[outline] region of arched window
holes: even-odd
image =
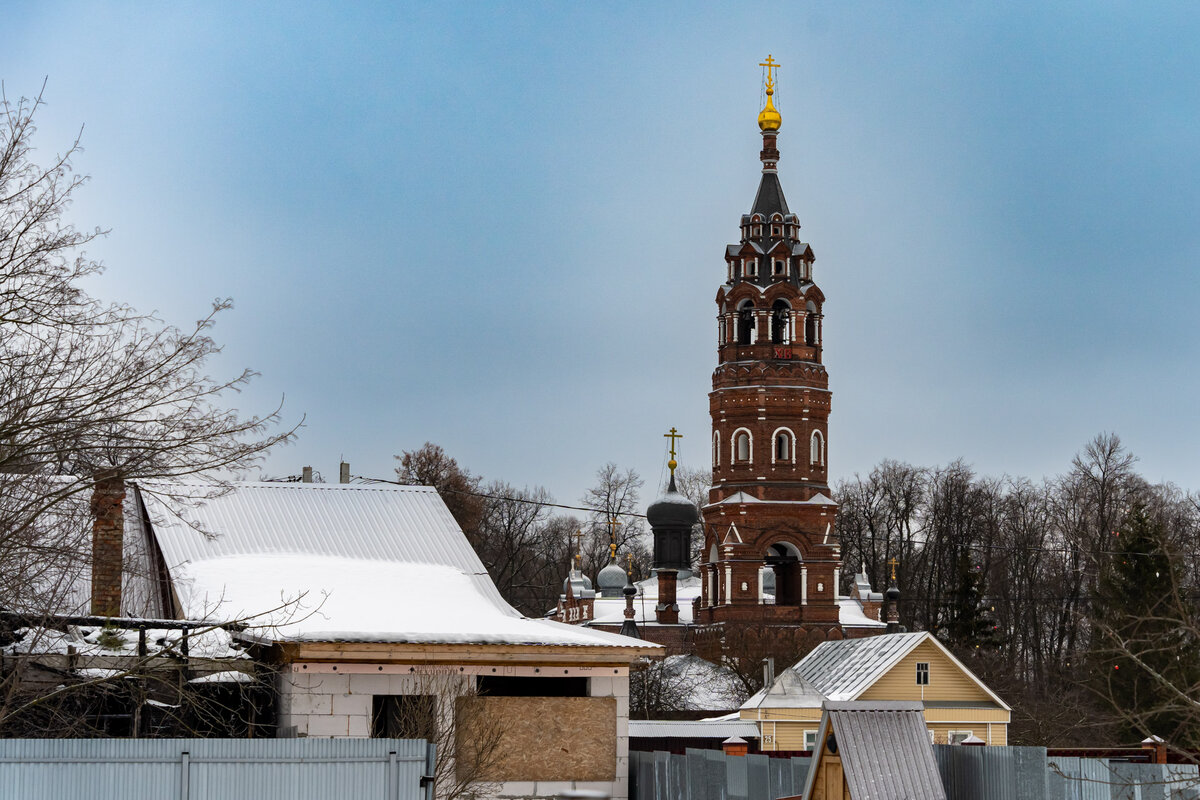
[[[738,306],[737,333],[737,342],[741,345],[747,345],[753,343],[755,324],[755,311],[753,301],[746,299]]]
[[[791,318],[791,307],[785,300],[779,299],[772,304],[771,325],[771,341],[775,344],[782,344],[790,341],[789,330]]]
[[[823,466],[825,462],[824,441],[823,436],[819,430],[814,430],[810,442],[810,464]]]
[[[714,467],[720,467],[720,436],[718,431],[714,431],[713,435],[712,450],[712,463]]]
[[[741,429],[734,434],[733,445],[734,461],[740,463],[749,463],[752,459],[752,440],[749,432],[743,429]]]
[[[814,347],[817,343],[817,305],[811,300],[806,303],[806,309],[807,313],[805,323],[805,344]]]
[[[780,432],[775,439],[775,457],[777,462],[786,462],[791,460],[791,448],[790,437],[785,433]]]

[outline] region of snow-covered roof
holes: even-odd
[[[236,483],[231,490],[206,498],[206,485],[152,482],[138,487],[185,617],[227,621],[255,615],[252,625],[265,624],[267,638],[304,641],[366,641],[420,643],[476,643],[647,648],[656,646],[605,632],[524,617],[505,602],[436,490],[430,487],[339,484]]]
[[[807,500],[766,500],[760,499],[743,491],[739,491],[706,507],[725,505],[758,504],[787,505],[830,505],[835,506],[838,504],[827,496],[819,492]]]
[[[774,708],[799,708],[820,707],[828,698],[794,670],[788,669],[782,672],[770,686],[761,690],[743,704],[740,708],[749,709]]]
[[[634,620],[638,625],[657,625],[655,613],[658,597],[658,584],[655,576],[635,583],[638,590],[633,602]],[[842,597],[837,600],[839,611],[839,621],[842,627],[861,628],[886,628],[886,623],[869,617],[864,613],[862,603],[854,598]],[[701,578],[694,576],[677,581],[676,598],[679,609],[679,624],[690,624],[694,622],[693,601],[701,595]],[[607,598],[597,597],[594,602],[592,619],[588,625],[618,626],[624,621],[625,598]],[[769,593],[764,596],[773,599]]]
[[[854,701],[889,670],[919,645],[927,641],[932,643],[1000,706],[1007,710],[1012,710],[927,631],[909,633],[887,634],[857,639],[823,642],[792,668],[832,701]]]

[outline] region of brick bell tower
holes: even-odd
[[[710,397],[713,481],[704,515],[706,534],[701,570],[702,586],[695,620],[701,624],[748,622],[793,626],[838,636],[839,616],[837,597],[841,555],[834,528],[837,506],[830,498],[827,467],[828,419],[832,402],[823,356],[822,322],[825,297],[814,281],[812,248],[799,238],[800,224],[787,205],[777,171],[780,115],[773,105],[775,61],[767,57],[766,104],[758,118],[763,144],[761,181],[750,213],[740,217],[740,241],[726,249],[727,280],[718,288],[718,361]]]

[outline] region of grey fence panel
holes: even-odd
[[[424,800],[420,779],[425,770],[427,744],[423,741],[374,739],[340,740],[292,739],[255,740],[203,739],[164,739],[160,740],[0,740],[0,786],[13,789],[13,796],[31,800],[83,797],[105,800],[185,798],[195,800],[248,796],[261,800],[303,800],[341,796],[398,800]]]
[[[1046,760],[1044,748],[1026,747],[969,747],[937,745],[933,749],[948,800],[1046,800]]]
[[[748,765],[745,757],[732,757],[725,759],[726,777],[726,795],[729,800],[748,800]]]
[[[769,800],[774,800],[778,795],[771,795],[769,764],[770,759],[764,755],[749,755],[745,757],[747,763],[748,797],[752,800],[758,800],[763,797]]]
[[[669,778],[671,790],[668,800],[688,800],[690,788],[686,757],[672,756],[669,763]]]
[[[728,800],[727,791],[726,762],[727,758],[722,751],[706,751],[706,780],[707,800]]]
[[[1047,760],[1052,789],[1051,800],[1111,800],[1112,774],[1106,759],[1094,759],[1067,757],[1054,757]]]
[[[770,779],[769,797],[775,798],[791,796],[797,794],[803,789],[793,791],[792,772],[789,759],[768,759],[768,767]]]
[[[707,758],[705,751],[697,749],[687,749],[686,754],[686,767],[688,779],[688,789],[687,800],[707,800]]]
[[[670,785],[670,779],[668,767],[673,754],[665,752],[653,752],[653,770],[656,796],[661,800],[678,796]]]
[[[813,757],[794,757],[790,758],[793,784],[793,794],[798,795],[802,794],[805,788],[809,770]]]
[[[1168,796],[1172,800],[1200,800],[1200,767],[1194,764],[1168,765],[1166,769]]]

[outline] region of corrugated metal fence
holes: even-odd
[[[934,746],[933,750],[948,800],[1200,800],[1200,773],[1195,765],[1163,765],[1111,762],[1106,759],[1048,758],[1044,748]],[[810,761],[808,757],[775,759],[760,755],[742,757],[728,756],[719,751],[689,749],[686,754],[631,752],[630,757],[630,800],[771,800],[803,793]]]
[[[160,739],[156,740],[80,739],[44,740],[0,740],[0,798],[31,800],[78,798],[101,800],[213,800],[244,796],[261,800],[323,800],[334,797],[365,798],[383,800],[432,800],[432,786],[422,786],[422,776],[432,773],[434,747],[423,740],[369,739]]]

